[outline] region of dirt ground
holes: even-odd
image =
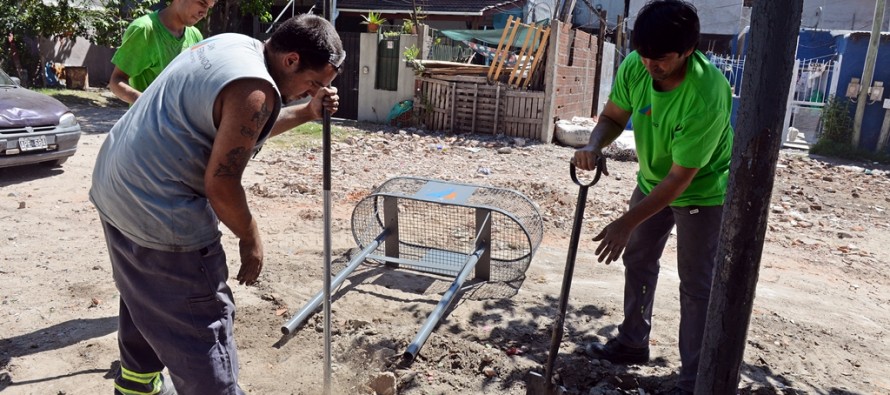
[[[362,264],[333,294],[333,387],[336,394],[386,393],[397,386],[397,394],[525,394],[525,373],[546,361],[562,278],[577,190],[568,177],[567,162],[573,149],[501,137],[450,135],[345,123],[334,147],[332,241],[336,272],[356,249],[350,219],[355,204],[388,179],[398,176],[416,176],[517,190],[538,205],[545,235],[522,281],[505,284],[470,280],[411,365],[395,364],[453,279],[370,263]],[[890,275],[888,271],[890,236],[890,178],[886,167],[865,163],[845,163],[812,157],[801,151],[782,151],[772,198],[770,220],[742,370],[741,393],[774,394],[890,394]],[[123,108],[73,104],[84,131],[78,153],[61,168],[38,166],[0,169],[0,221],[3,231],[0,265],[0,392],[7,394],[111,394],[113,370],[117,367],[116,322],[118,299],[98,218],[87,194],[96,153]],[[290,148],[269,145],[249,164],[244,184],[264,235],[266,258],[259,284],[250,288],[231,281],[237,304],[236,335],[241,363],[241,386],[249,394],[321,394],[324,373],[321,315],[317,313],[291,337],[282,337],[279,327],[321,289],[323,275],[321,154],[317,143]],[[620,262],[608,266],[594,262],[592,236],[623,211],[634,184],[635,162],[610,161],[611,174],[591,189],[560,354],[556,364],[560,381],[575,394],[651,394],[672,388],[679,365],[677,328],[679,315],[675,244],[672,238],[664,255],[651,344],[653,361],[645,366],[618,366],[590,358],[581,351],[586,343],[613,335],[621,319],[623,272]],[[236,238],[223,229],[232,277],[238,270]]]

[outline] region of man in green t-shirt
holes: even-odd
[[[632,120],[639,165],[637,181],[627,212],[604,228],[593,240],[601,242],[595,251],[599,261],[609,263],[622,256],[625,267],[624,317],[616,337],[604,344],[592,343],[587,350],[596,357],[623,364],[640,364],[648,362],[653,301],[659,272],[659,261],[673,227],[677,228],[677,268],[680,279],[680,313],[679,346],[682,365],[673,393],[684,394],[693,392],[714,271],[731,155],[733,132],[730,122],[732,95],[727,79],[696,49],[699,39],[699,21],[694,6],[681,0],[654,0],[641,9],[635,22],[632,38],[634,49],[620,65],[611,94],[587,145],[575,152],[574,161],[579,169],[592,170],[599,166],[608,175],[602,150],[620,135],[628,121]]]
[[[178,54],[203,39],[199,30],[193,26],[207,15],[209,9],[215,4],[216,0],[174,0],[162,10],[148,14],[136,19],[128,26],[120,46],[111,60],[115,66],[108,87],[120,99],[132,105],[145,89]]]

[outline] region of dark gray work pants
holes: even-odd
[[[680,298],[681,316],[679,332],[679,349],[682,363],[677,386],[691,392],[694,388],[714,271],[722,217],[723,206],[691,206],[687,207],[668,207],[655,214],[639,226],[632,234],[623,256],[625,268],[624,320],[620,327],[618,339],[622,344],[633,347],[648,347],[652,321],[652,310],[660,265],[659,261],[673,226],[677,225],[677,267],[680,280]],[[645,196],[637,187],[633,193],[630,206],[638,204]]]
[[[179,395],[194,395],[217,394],[242,395],[244,391],[237,385],[238,361],[233,334],[234,305],[232,292],[226,283],[228,271],[224,252],[219,240],[195,252],[168,252],[141,247],[130,240],[117,229],[102,220],[112,266],[114,279],[120,294],[120,308],[118,337],[122,372],[115,381],[116,390],[122,393],[153,393],[158,387],[152,388],[164,367],[168,368],[173,383]]]

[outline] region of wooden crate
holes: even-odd
[[[503,134],[509,136],[541,140],[541,134],[543,129],[545,93],[540,91],[525,91],[508,88],[501,84],[491,85],[477,79],[469,79],[455,76],[447,79],[427,78],[418,78],[421,82],[419,91],[415,100],[415,106],[428,129],[458,133],[474,133]]]

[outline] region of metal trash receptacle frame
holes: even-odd
[[[543,236],[543,221],[534,202],[515,190],[414,177],[396,177],[386,181],[358,203],[352,213],[352,228],[354,239],[361,250],[331,282],[332,289],[340,286],[347,276],[367,259],[384,262],[389,266],[435,274],[456,277],[454,281],[445,293],[403,355],[407,360],[412,361],[471,273],[476,280],[509,282],[522,279]],[[281,328],[284,334],[290,334],[317,309],[324,297],[321,291],[299,312]]]

